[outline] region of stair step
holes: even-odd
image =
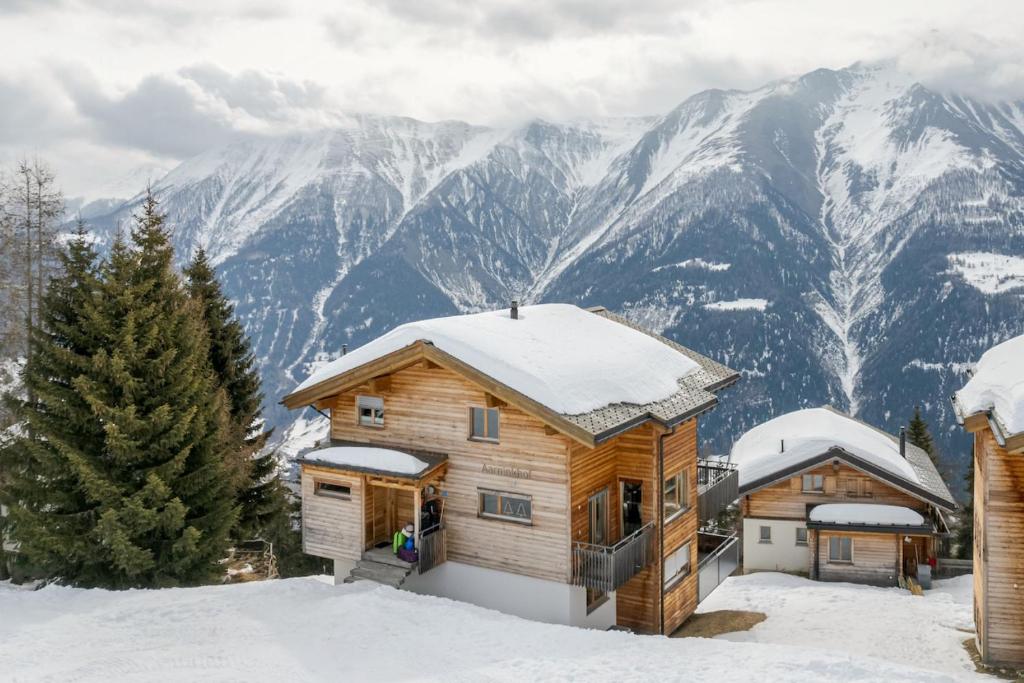
[[[359,569],[359,575],[372,575],[396,579],[403,579],[408,576],[411,570],[395,566],[372,562],[368,562],[364,560],[360,560],[352,571],[354,573]]]
[[[400,559],[392,552],[390,548],[377,548],[372,550],[367,551],[362,554],[362,561],[372,562],[407,569],[411,569],[414,565]]]

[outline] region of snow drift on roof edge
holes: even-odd
[[[984,353],[978,363],[974,375],[960,391],[955,394],[965,416],[992,410],[1011,435],[1024,432],[1024,334],[993,347]]]
[[[842,524],[858,524],[904,526],[922,526],[925,522],[923,516],[908,507],[880,504],[847,504],[837,503],[819,505],[813,508],[808,517],[811,522]]]
[[[858,421],[825,408],[816,408],[796,411],[774,418],[748,431],[733,445],[731,460],[738,465],[740,486],[756,481],[821,454],[833,447],[838,447],[912,483],[921,483],[913,467],[900,455],[898,443],[884,434]],[[779,452],[784,440],[784,452]]]
[[[501,383],[562,415],[582,414],[616,403],[644,404],[664,400],[679,391],[679,380],[699,368],[696,362],[657,339],[603,317],[569,304],[544,304],[520,308],[518,321],[511,319],[508,310],[439,318],[407,323],[316,370],[294,390],[299,391],[422,340],[455,357]]]

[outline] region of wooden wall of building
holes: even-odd
[[[818,559],[818,579],[825,581],[841,581],[886,586],[895,586],[898,582],[900,556],[899,553],[902,536],[895,534],[841,532],[825,530],[819,530],[809,538],[812,562],[816,552]],[[852,563],[829,563],[829,539],[834,536],[851,538],[853,542]]]
[[[800,475],[776,483],[743,497],[742,506],[744,516],[758,518],[805,519],[807,505],[830,503],[868,503],[904,506],[918,511],[927,516],[929,509],[928,504],[882,481],[840,462],[838,470],[828,463],[807,473],[824,475],[824,493],[802,493],[802,480]],[[870,486],[871,497],[848,496],[843,485],[846,481],[855,482],[861,486]]]
[[[394,372],[386,389],[355,391],[340,395],[332,408],[331,436],[335,439],[447,453],[449,459],[445,483],[444,514],[448,528],[448,558],[458,562],[562,582],[569,581],[568,439],[546,430],[542,422],[511,406],[500,407],[500,443],[489,443],[470,440],[470,407],[487,405],[485,391],[448,370],[420,365]],[[530,495],[534,512],[531,525],[478,517],[478,489]],[[356,416],[356,394],[379,396],[384,400],[384,427],[359,426]],[[515,468],[529,475],[517,478],[484,470],[488,467]]]
[[[697,576],[698,549],[697,544],[698,514],[697,480],[697,419],[692,419],[676,427],[676,431],[663,438],[664,474],[666,479],[683,470],[687,473],[688,499],[689,508],[685,512],[666,523],[664,531],[663,560],[671,555],[685,544],[690,542],[690,574],[676,584],[664,596],[664,618],[663,633],[670,634],[695,611],[698,599]]]
[[[1024,528],[1024,453],[1011,454],[999,446],[990,430],[986,429],[975,433],[975,508],[976,512],[975,597],[982,656],[988,663],[1005,666],[1024,667]]]
[[[302,497],[303,549],[305,553],[325,558],[340,558],[354,561],[360,559],[363,550],[362,507],[364,503],[362,479],[339,474],[329,469],[305,466],[302,472]],[[350,486],[352,498],[345,500],[332,497],[315,495],[315,480]]]

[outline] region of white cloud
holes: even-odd
[[[91,159],[69,163],[108,169],[113,176],[141,162],[173,162],[240,131],[261,132],[332,124],[345,112],[401,114],[429,120],[452,118],[487,124],[527,119],[663,113],[697,91],[710,87],[747,88],[821,67],[838,68],[856,61],[895,56],[926,84],[988,97],[1024,96],[1024,51],[1018,46],[1024,17],[1013,0],[971,6],[954,0],[864,0],[858,3],[807,3],[800,0],[733,0],[728,2],[661,0],[480,0],[471,4],[455,0],[351,0],[338,4],[306,0],[281,7],[263,0],[45,0],[0,0],[0,43],[6,46],[0,70],[0,158],[33,151],[52,157],[71,194],[101,180],[102,172],[83,173],[56,159],[72,148],[93,151]]]

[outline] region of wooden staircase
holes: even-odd
[[[356,566],[343,581],[343,583],[351,583],[364,580],[371,581],[396,588],[400,588],[415,566],[398,558],[392,553],[390,548],[376,548],[363,553],[362,558],[357,562]]]

